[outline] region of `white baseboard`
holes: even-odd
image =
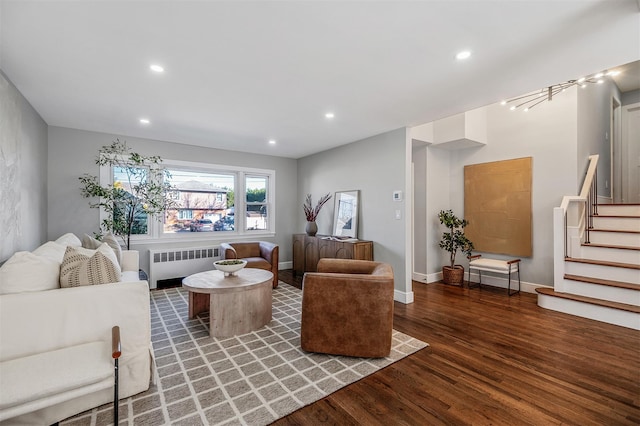
[[[506,289],[508,286],[508,279],[501,277],[483,274],[482,279],[482,284]],[[440,272],[430,274],[414,273],[412,275],[412,279],[419,282],[432,283],[442,281],[442,273]],[[545,285],[521,281],[521,292],[535,293],[535,289],[539,287],[550,287]],[[517,275],[514,275],[515,279],[512,276],[511,290],[517,289],[518,284],[517,279]],[[479,278],[478,273],[472,273],[471,278],[472,282],[478,282]],[[465,282],[468,278],[468,273],[466,270],[464,276]]]
[[[412,280],[420,282],[428,283],[437,282],[441,280],[442,278],[442,273],[440,272],[431,274],[427,274],[417,273],[414,272],[412,275]]]
[[[278,265],[278,270],[293,269],[293,262],[291,261],[285,261],[283,262],[279,262]]]
[[[508,285],[508,279],[506,278],[495,276],[491,276],[483,273],[482,278],[482,285],[487,285],[507,289]],[[535,293],[535,289],[539,287],[550,287],[547,285],[545,285],[521,281],[521,291],[528,293]],[[518,285],[517,274],[513,274],[511,281],[511,290],[517,289]],[[479,277],[477,273],[471,273],[471,281],[476,283],[479,281]],[[468,279],[468,273],[465,273],[465,280]]]
[[[409,304],[414,302],[414,295],[413,291],[407,292],[403,292],[398,290],[394,290],[394,300],[404,304]]]

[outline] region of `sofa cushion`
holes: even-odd
[[[67,247],[63,261],[60,267],[60,287],[71,287],[119,282],[121,278],[121,272],[112,249],[104,242],[98,249],[94,251],[77,247]]]
[[[16,253],[0,267],[0,294],[31,292],[49,290],[59,288],[59,271],[60,263],[47,257],[37,255],[30,252],[23,251]]]
[[[65,393],[69,394],[69,399],[74,396],[73,390],[101,383],[95,390],[112,386],[113,382],[113,365],[108,344],[104,342],[92,342],[6,361],[0,362],[0,375],[2,379],[2,387],[0,387],[0,410],[9,410],[13,408],[19,411],[13,414],[21,414],[21,405],[32,405],[27,408],[31,411],[56,403],[56,399],[64,400]]]
[[[66,246],[80,247],[82,245],[80,239],[72,233],[67,233],[58,238],[55,242],[63,245]]]
[[[66,248],[66,245],[61,244],[53,241],[49,241],[32,251],[33,254],[50,259],[60,264],[62,262]]]
[[[102,241],[96,239],[86,234],[85,233],[82,239],[82,247],[90,249],[97,249],[101,244],[106,243],[114,251],[118,264],[121,265],[122,250],[115,236],[110,232],[102,237]]]

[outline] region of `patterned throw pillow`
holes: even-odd
[[[69,246],[68,245],[60,269],[60,288],[111,283],[120,281],[121,275],[120,269],[117,264],[101,251],[102,246],[90,256],[82,253],[84,250]],[[106,247],[109,251],[111,248]]]

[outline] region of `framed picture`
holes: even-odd
[[[358,190],[354,190],[350,191],[335,192],[334,205],[334,225],[333,236],[340,237],[344,237],[357,238],[358,216],[359,192]]]

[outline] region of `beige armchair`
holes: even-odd
[[[243,242],[223,243],[220,246],[222,259],[242,259],[247,261],[246,267],[263,269],[273,273],[273,288],[277,288],[278,284],[278,273],[279,251],[279,246],[273,243],[261,241],[259,242]]]
[[[360,357],[383,357],[390,354],[393,324],[394,292],[394,280],[392,267],[388,264],[371,261],[323,258],[318,263],[316,272],[309,272],[305,274],[303,281],[301,328],[301,346],[304,351]]]

